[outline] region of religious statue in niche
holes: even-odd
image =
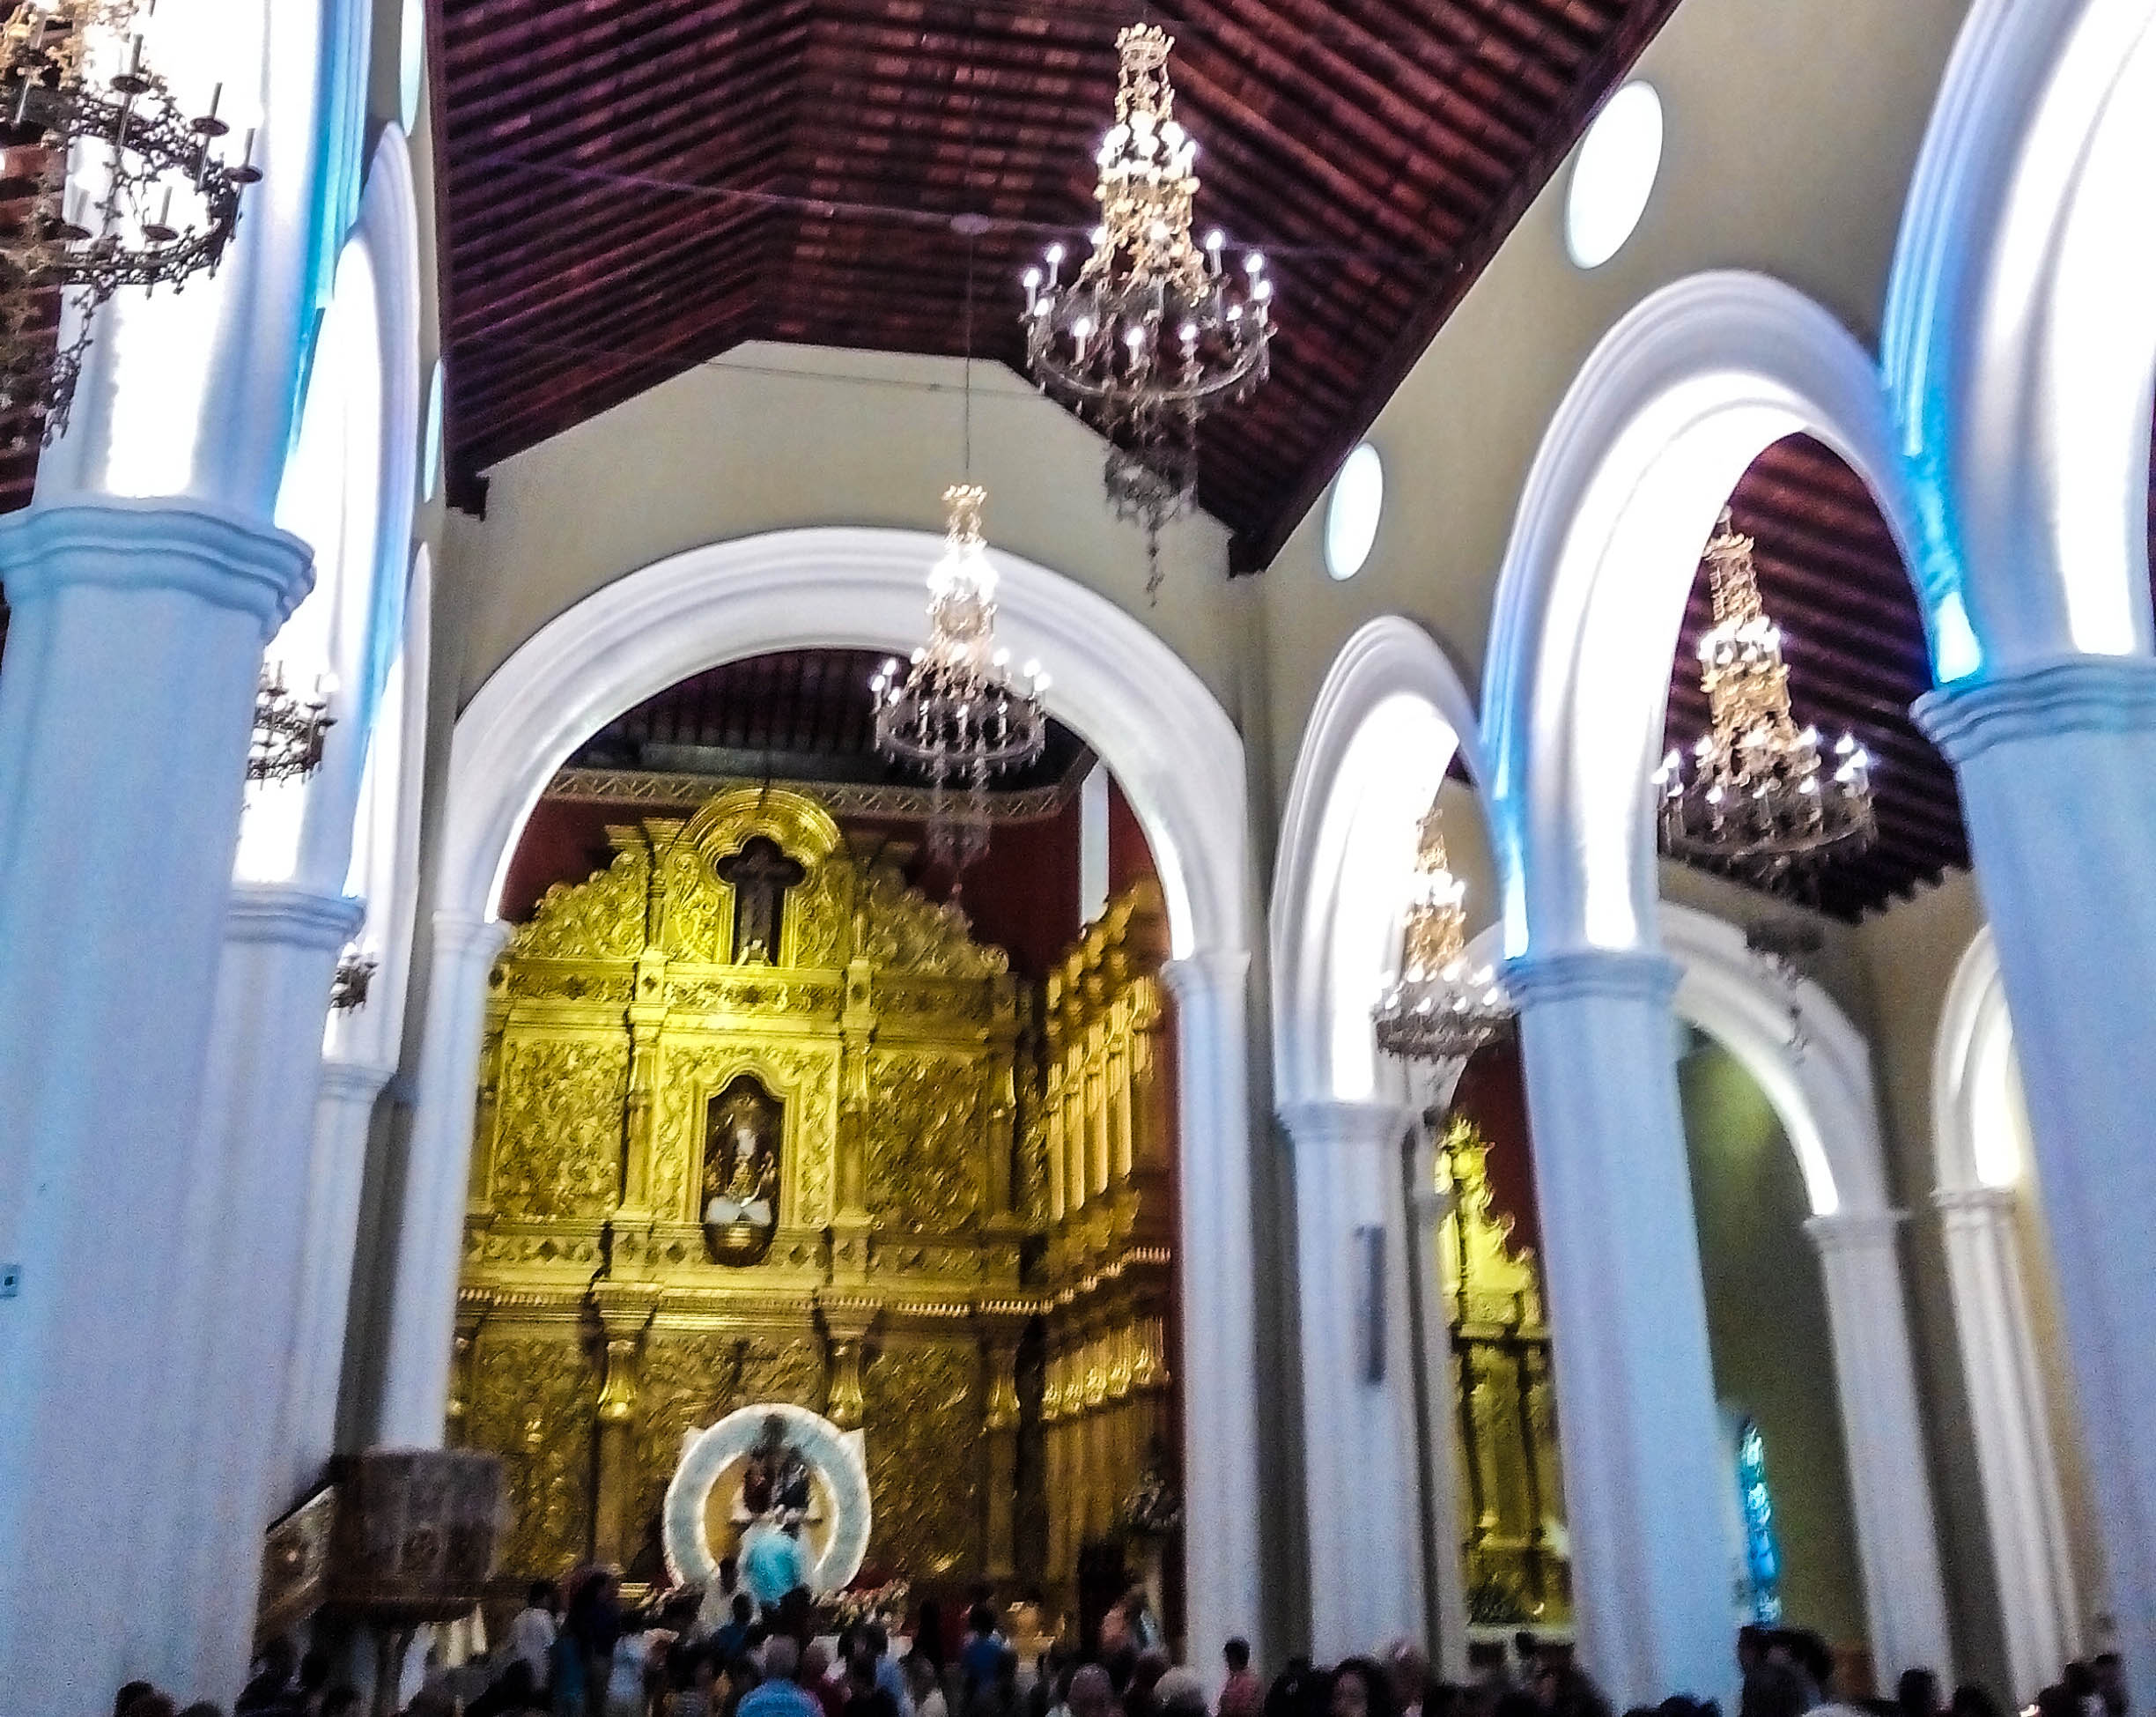
[[[805,881],[806,870],[768,836],[751,836],[736,852],[715,864],[716,875],[734,891],[733,958],[735,963],[772,966],[780,964],[785,900],[787,891]]]
[[[708,1252],[715,1262],[735,1265],[757,1262],[767,1251],[778,1226],[782,1106],[753,1075],[742,1074],[707,1103],[701,1184],[702,1219]]]

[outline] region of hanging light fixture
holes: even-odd
[[[1715,621],[1699,644],[1702,684],[1709,705],[1709,729],[1695,745],[1689,771],[1680,751],[1671,749],[1652,778],[1659,794],[1658,832],[1662,850],[1672,856],[1709,861],[1755,882],[1771,882],[1798,864],[1864,849],[1877,833],[1866,752],[1846,733],[1834,744],[1832,770],[1822,759],[1817,729],[1797,727],[1792,717],[1779,629],[1763,610],[1753,564],[1754,539],[1736,531],[1726,507],[1702,558],[1709,574]]]
[[[906,663],[887,660],[870,684],[875,703],[875,744],[879,752],[926,775],[934,791],[927,840],[931,859],[960,876],[986,849],[988,833],[987,788],[992,776],[1032,763],[1045,751],[1046,719],[1041,699],[1050,683],[1036,662],[1026,662],[1015,679],[1009,670],[1010,655],[995,640],[995,572],[987,556],[982,522],[986,489],[964,482],[946,489],[947,531],[945,552],[929,574],[929,640]]]
[[[1474,966],[1467,957],[1464,884],[1450,871],[1437,803],[1434,801],[1420,825],[1414,874],[1403,935],[1400,974],[1374,1010],[1376,1034],[1380,1051],[1407,1062],[1430,1064],[1459,1063],[1503,1032],[1515,1010],[1490,966]]]
[[[351,1012],[367,1006],[373,982],[379,970],[379,958],[362,951],[356,942],[344,946],[332,976],[329,1003],[332,1011]]]
[[[258,181],[251,130],[235,164],[212,152],[231,129],[218,115],[221,85],[203,113],[190,116],[144,58],[136,0],[15,0],[0,30],[0,406],[17,448],[63,430],[98,307],[123,287],[179,286],[218,264],[237,224],[243,187]],[[70,296],[78,312],[69,337],[62,338],[61,301]]]
[[[282,663],[265,665],[259,678],[247,773],[249,782],[265,782],[305,780],[321,766],[328,732],[336,721],[328,712],[328,687],[319,687],[312,696],[301,696],[285,685]]]
[[[1224,235],[1214,232],[1201,248],[1192,241],[1196,144],[1173,115],[1174,94],[1166,67],[1173,40],[1154,25],[1135,25],[1120,31],[1115,120],[1096,153],[1101,224],[1093,231],[1090,254],[1067,281],[1062,273],[1069,252],[1058,242],[1023,276],[1029,364],[1044,389],[1096,427],[1111,443],[1105,485],[1119,515],[1145,527],[1150,563],[1148,594],[1157,592],[1159,530],[1195,504],[1198,423],[1212,410],[1245,398],[1267,374],[1273,289],[1260,255],[1249,252],[1236,268],[1226,263]]]

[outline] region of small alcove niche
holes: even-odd
[[[779,1224],[784,1107],[754,1074],[742,1073],[706,1100],[699,1211],[708,1252],[714,1262],[736,1266],[757,1262],[769,1249]]]

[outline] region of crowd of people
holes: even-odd
[[[1464,1681],[1439,1677],[1420,1649],[1407,1643],[1324,1667],[1294,1657],[1266,1684],[1244,1640],[1228,1642],[1221,1692],[1210,1700],[1198,1674],[1173,1663],[1141,1592],[1113,1608],[1084,1654],[1056,1641],[1023,1661],[988,1603],[975,1602],[954,1646],[934,1599],[918,1606],[908,1639],[897,1642],[882,1620],[863,1619],[821,1634],[805,1590],[768,1605],[733,1584],[730,1565],[714,1598],[683,1594],[645,1611],[624,1610],[617,1579],[594,1569],[564,1592],[550,1582],[534,1583],[496,1653],[454,1676],[434,1676],[405,1708],[405,1717],[1618,1717],[1569,1644],[1525,1633],[1472,1642]],[[1819,1634],[1798,1629],[1746,1627],[1736,1636],[1740,1717],[2011,1717],[1983,1687],[1965,1683],[1946,1697],[1931,1670],[1906,1670],[1889,1698],[1840,1688],[1834,1654]],[[233,1717],[359,1717],[361,1695],[331,1683],[329,1659],[317,1652],[299,1658],[281,1640],[267,1648]],[[2109,1652],[2071,1664],[2017,1717],[2132,1717],[2121,1659]],[[114,1717],[225,1717],[214,1704],[181,1707],[146,1684],[122,1689]],[[1686,1691],[1622,1717],[1722,1717],[1718,1701]]]

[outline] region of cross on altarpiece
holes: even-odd
[[[716,874],[735,892],[734,958],[736,964],[778,964],[786,892],[805,880],[806,870],[772,840],[760,835],[749,838],[740,850],[716,864]]]

